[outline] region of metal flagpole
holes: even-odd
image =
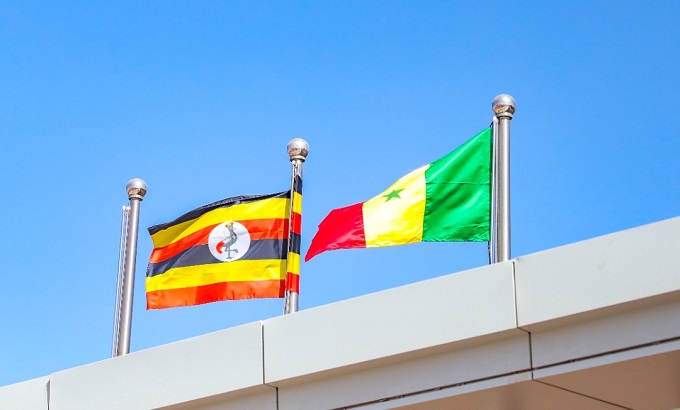
[[[121,291],[122,291],[121,287],[123,275],[123,263],[125,256],[125,249],[127,238],[127,223],[130,207],[128,206],[122,206],[121,228],[120,235],[118,267],[114,315],[114,320],[112,342],[112,351],[111,353],[112,357],[116,357],[116,351],[118,340],[118,333],[120,321]]]
[[[496,259],[496,232],[498,232],[497,209],[496,203],[497,193],[497,186],[495,177],[497,173],[496,149],[494,148],[498,146],[498,118],[494,116],[491,123],[492,131],[492,167],[491,197],[490,212],[491,210],[490,221],[490,239],[488,244],[489,264],[495,263]]]
[[[495,132],[496,138],[494,142],[494,164],[495,172],[493,176],[493,191],[496,195],[494,199],[495,219],[495,231],[493,239],[493,263],[509,260],[511,247],[510,236],[510,153],[510,123],[516,108],[516,103],[512,95],[502,94],[493,99],[492,106],[493,111],[498,120],[498,128]]]
[[[138,224],[140,204],[147,191],[147,186],[145,182],[138,178],[130,180],[127,184],[126,187],[130,203],[130,209],[127,221],[127,231],[124,255],[124,264],[122,282],[122,288],[120,305],[118,333],[116,337],[117,343],[115,352],[115,356],[125,355],[129,353],[131,329],[132,310],[133,302],[135,269],[137,248]]]
[[[300,261],[301,225],[302,195],[302,164],[305,160],[309,152],[309,145],[304,139],[296,138],[287,143],[287,150],[292,166],[289,221],[289,230],[287,260],[287,269],[285,285],[284,315],[297,312],[298,307]]]

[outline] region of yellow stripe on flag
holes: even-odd
[[[274,260],[238,260],[233,262],[191,266],[171,269],[160,275],[146,278],[146,292],[194,287],[224,282],[237,282],[263,280],[282,280],[286,278],[286,259],[276,259]]]
[[[302,211],[302,195],[294,191],[294,195],[293,212],[297,213],[301,215]]]
[[[298,274],[299,276],[300,270],[300,255],[293,252],[289,252],[288,254],[288,258],[287,271],[291,273]]]
[[[381,194],[363,203],[363,216],[366,247],[377,247],[406,244],[422,241],[423,221],[426,197],[425,172],[430,166],[426,165],[411,172],[397,181]]]
[[[283,198],[271,198],[268,199],[216,209],[206,213],[195,219],[178,224],[158,232],[151,236],[155,248],[162,248],[182,238],[206,227],[229,221],[234,221],[252,219],[288,218],[286,214],[289,205],[289,199]]]

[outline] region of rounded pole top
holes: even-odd
[[[300,160],[304,162],[309,152],[309,144],[303,139],[299,138],[295,138],[288,142],[287,147],[287,151],[291,162],[295,160]]]
[[[497,118],[506,117],[512,119],[514,113],[516,109],[516,103],[513,97],[507,94],[500,94],[494,98],[492,104],[492,108],[495,115]]]
[[[129,199],[137,198],[141,200],[147,192],[147,184],[141,178],[135,178],[127,182],[126,189]]]

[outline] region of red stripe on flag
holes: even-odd
[[[309,261],[313,257],[318,254],[328,250],[355,248],[366,248],[363,215],[363,203],[359,203],[342,208],[335,209],[330,212],[319,225],[318,231],[314,237],[306,254],[305,261]]]
[[[147,309],[159,309],[175,307],[199,305],[214,302],[228,300],[235,300],[257,298],[280,298],[284,297],[285,289],[284,280],[261,280],[262,281],[226,282],[189,288],[166,290],[160,290],[147,293]]]
[[[301,215],[298,213],[292,212],[291,217],[291,228],[292,232],[299,234],[301,234]]]
[[[285,286],[285,290],[295,292],[299,294],[299,283],[300,279],[298,274],[290,273],[292,272],[287,272]]]
[[[157,263],[172,257],[193,246],[208,244],[208,239],[210,232],[218,225],[212,225],[188,235],[162,248],[153,249],[149,262],[152,263]],[[284,239],[288,237],[288,226],[287,219],[254,219],[236,221],[243,225],[248,230],[251,240],[272,239]]]

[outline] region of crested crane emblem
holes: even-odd
[[[218,224],[211,232],[208,239],[208,246],[211,253],[216,259],[225,262],[229,262],[237,260],[244,256],[249,249],[251,240],[248,230],[240,223],[232,221],[228,221]]]

